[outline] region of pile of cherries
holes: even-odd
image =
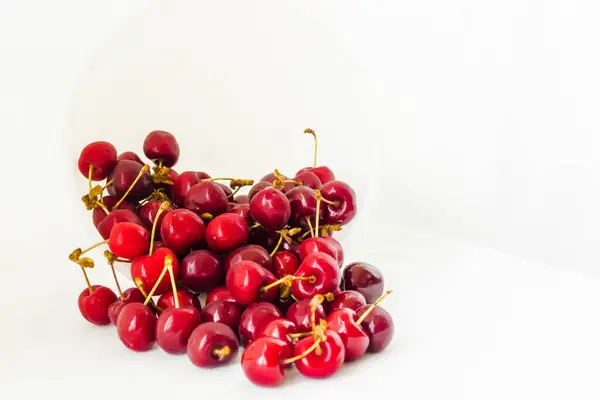
[[[150,350],[156,344],[168,353],[186,353],[195,366],[210,367],[227,363],[236,357],[240,345],[244,347],[241,362],[244,373],[256,385],[273,386],[282,383],[285,369],[293,364],[302,375],[321,379],[335,373],[345,361],[353,361],[366,353],[383,351],[392,339],[394,328],[391,316],[377,304],[391,291],[384,292],[384,277],[375,266],[360,262],[349,264],[343,269],[344,251],[333,235],[353,219],[356,213],[355,193],[349,185],[337,179],[327,166],[316,166],[317,137],[312,130],[306,129],[315,138],[314,165],[302,169],[291,179],[274,170],[256,183],[249,179],[213,177],[204,172],[188,171],[179,174],[172,169],[179,159],[179,145],[171,133],[153,130],[144,140],[143,153],[154,165],[145,164],[135,152],[128,151],[119,155],[112,144],[102,141],[90,143],[81,152],[78,163],[79,170],[88,180],[90,191],[81,198],[87,209],[92,211],[93,223],[104,240],[86,249],[77,248],[68,257],[82,269],[87,285],[78,298],[79,310],[86,320],[96,325],[116,325],[119,338],[127,348],[140,352]],[[104,255],[114,277],[117,293],[105,286],[91,284],[86,271],[96,265],[85,253],[101,245],[109,245]],[[130,263],[130,273],[134,286],[122,291],[113,265],[117,263]],[[244,187],[251,187],[246,195],[238,193]],[[206,299],[203,307],[200,301],[205,293]]]

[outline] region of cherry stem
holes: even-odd
[[[208,181],[212,181],[223,180],[230,181],[230,187],[232,188],[236,188],[246,186],[250,186],[254,184],[254,180],[250,179],[231,178],[225,177],[218,177],[216,178],[210,178],[202,179],[201,181],[203,182]]]
[[[276,252],[277,252],[281,245],[283,241],[283,234],[280,233],[278,241],[275,247],[271,253],[270,252],[270,257],[273,257]]]
[[[295,362],[307,356],[318,348],[320,343],[321,343],[321,339],[319,338],[315,340],[315,342],[309,348],[302,353],[296,356],[282,360],[280,364],[290,364]]]
[[[96,201],[95,204],[100,208],[108,215],[110,212],[103,204],[102,202],[98,201]]]
[[[212,220],[214,218],[212,214],[210,213],[204,213],[199,216],[203,219],[210,220]]]
[[[156,230],[156,229],[160,215],[170,207],[170,202],[168,201],[164,201],[160,206],[158,210],[154,219],[152,228],[151,232],[150,243],[149,252],[149,256],[151,256],[153,252],[154,248],[154,241]]]
[[[311,300],[309,304],[310,308],[310,319],[313,333],[315,331],[316,327],[316,310],[317,306],[321,304],[325,300],[325,296],[321,294],[316,294]]]
[[[116,285],[120,300],[121,299],[123,299],[123,293],[117,277],[116,274],[114,266],[114,262],[109,261],[108,263],[111,269],[112,274]]]
[[[234,197],[234,195],[238,193],[242,186],[238,186],[231,194],[226,197],[229,199]]]
[[[316,134],[313,129],[308,128],[303,132],[306,134],[310,134],[313,136],[314,140],[314,144],[313,161],[313,167],[316,167],[317,165],[317,161],[318,143],[318,139]]]
[[[100,246],[109,242],[109,240],[107,239],[92,246],[84,250],[80,253],[80,256]]]
[[[304,277],[299,277],[292,275],[286,275],[286,276],[267,285],[260,288],[260,291],[263,292],[267,291],[271,289],[280,285],[280,284],[291,285],[291,282],[294,281],[299,280],[299,281],[303,280],[307,280],[313,282],[317,280],[314,276]]]
[[[168,270],[170,277],[173,294],[174,298],[175,308],[180,308],[180,306],[178,294],[176,285],[175,280],[172,264],[168,264]]]
[[[81,264],[80,266],[85,279],[87,286],[88,286],[89,294],[91,294],[93,293],[93,289],[87,274],[84,267]]]
[[[392,290],[387,290],[379,299],[372,304],[370,306],[361,316],[356,322],[356,325],[360,326],[361,324],[364,320],[375,308],[381,301],[391,293],[392,293]]]
[[[231,354],[231,350],[229,346],[223,346],[225,347],[218,348],[214,348],[211,352],[212,356],[217,358],[219,360],[217,361],[222,361],[228,356]]]
[[[118,208],[118,207],[125,199],[128,195],[133,189],[137,183],[142,177],[144,174],[148,172],[150,168],[148,165],[144,165],[138,174],[138,175],[130,186],[126,192],[117,203],[113,206],[113,210]]]
[[[144,303],[142,304],[146,305],[151,301],[152,297],[157,289],[168,270],[170,268],[172,268],[172,258],[169,254],[165,258],[163,270],[162,270],[160,275],[158,279],[152,289],[148,294]]]
[[[249,229],[254,229],[262,226],[261,225],[261,224],[257,222],[256,223],[249,227]]]
[[[320,211],[320,205],[322,198],[320,191],[318,189],[314,189],[317,200],[316,210],[315,219],[316,220],[315,225],[315,235],[312,237],[319,237],[319,227],[320,217],[319,219]]]
[[[311,237],[315,238],[314,237],[314,233],[311,221],[310,220],[310,216],[305,216],[306,220],[309,227],[309,232],[307,232],[300,238],[302,239],[308,235],[310,232]]]
[[[312,331],[308,331],[310,332],[294,333],[288,333],[288,337],[291,339],[301,338],[313,335],[314,332]]]
[[[90,193],[91,192],[93,187],[92,184],[92,180],[93,166],[91,163],[89,166],[88,179],[88,183]]]

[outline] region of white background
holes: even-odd
[[[198,396],[281,398],[362,398],[377,394],[409,399],[599,398],[600,324],[597,317],[600,289],[597,245],[600,216],[600,121],[600,58],[597,49],[599,6],[590,1],[494,1],[247,2],[59,1],[0,2],[0,129],[3,147],[2,254],[0,356],[0,398],[14,399]],[[79,316],[75,301],[84,281],[65,257],[74,248],[92,243],[97,237],[79,200],[86,183],[74,168],[78,150],[90,140],[110,139],[122,150],[139,150],[145,133],[153,129],[173,130],[182,144],[182,167],[258,177],[276,166],[289,174],[310,162],[311,141],[300,132],[309,125],[321,133],[320,159],[358,189],[361,214],[343,236],[347,260],[366,259],[381,267],[394,293],[385,304],[396,320],[397,335],[386,352],[346,366],[332,379],[314,382],[292,374],[282,389],[258,389],[245,380],[238,365],[208,371],[197,369],[185,359],[155,351],[142,355],[129,352],[120,344],[113,329],[89,326]],[[91,279],[108,284],[109,274],[100,262]]]

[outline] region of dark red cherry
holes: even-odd
[[[312,172],[308,171],[304,171],[297,174],[293,179],[293,180],[297,181],[302,182],[303,186],[312,189],[321,189],[323,185],[321,181],[317,175]]]
[[[366,304],[365,297],[360,293],[356,291],[352,290],[347,290],[342,292],[335,295],[334,299],[330,302],[328,302],[326,307],[329,313],[343,308],[347,308],[355,311],[362,306]]]
[[[199,367],[212,367],[227,363],[234,359],[238,351],[238,342],[234,332],[229,326],[221,323],[210,322],[206,322],[199,325],[192,334],[188,342],[187,353],[193,364]]]
[[[154,344],[156,337],[155,330],[157,318],[149,307],[141,303],[130,303],[125,305],[119,314],[117,321],[117,330],[119,338],[126,347],[132,350],[140,352],[150,350]]]
[[[281,312],[285,314],[294,303],[296,302],[292,296],[287,297],[283,298],[280,297],[276,299],[273,303]]]
[[[260,246],[264,248],[268,251],[272,251],[277,243],[279,238],[279,234],[275,231],[269,231],[259,226],[251,229],[249,234],[248,243]]]
[[[237,332],[239,327],[241,316],[244,310],[242,305],[238,303],[230,301],[213,300],[204,307],[201,312],[201,315],[204,322],[217,322],[222,323],[228,326],[232,329]]]
[[[309,254],[322,252],[329,255],[335,259],[340,268],[343,264],[344,257],[341,245],[334,238],[328,237],[315,237],[313,238],[308,238],[301,243],[299,247],[299,255],[301,260],[304,260]]]
[[[250,214],[250,208],[249,204],[234,204],[228,211],[228,212],[236,214],[243,218],[247,225],[250,226],[252,223],[252,218]]]
[[[116,158],[117,162],[121,161],[122,160],[126,160],[138,162],[139,164],[144,165],[144,163],[138,155],[134,152],[130,151],[127,151],[122,153]]]
[[[195,185],[188,191],[185,202],[185,207],[200,216],[206,213],[211,214],[213,217],[227,212],[228,200],[222,189],[214,182],[208,181],[204,181]]]
[[[138,176],[144,166],[134,161],[127,160],[123,160],[118,162],[107,179],[109,180],[114,179],[113,183],[107,187],[108,194],[118,197],[120,199],[129,189]],[[145,172],[139,180],[135,184],[125,199],[133,203],[148,197],[154,189],[154,184],[149,172]]]
[[[281,249],[288,251],[299,257],[299,250],[300,244],[296,243],[298,242],[293,241],[290,243],[285,242],[287,241],[283,241],[281,247]]]
[[[369,345],[369,337],[363,328],[359,326],[355,322],[357,318],[356,312],[348,308],[344,308],[335,311],[327,317],[327,328],[338,333],[345,347],[345,361],[353,361],[363,356],[366,352]]]
[[[169,248],[164,247],[154,250],[153,255],[134,258],[130,266],[130,273],[133,281],[135,282],[137,277],[141,280],[143,289],[149,292],[158,280],[164,267],[166,257],[170,255],[172,259],[173,273],[177,281],[179,274],[179,264],[176,256]],[[169,274],[166,274],[155,292],[155,295],[160,295],[172,289]]]
[[[96,228],[98,228],[98,226],[108,215],[103,208],[98,207],[93,209],[93,223]],[[119,200],[119,199],[114,196],[103,196],[102,202],[105,208],[110,212]],[[126,201],[122,201],[116,209],[122,209],[131,211],[135,216],[137,212],[137,209],[135,205]]]
[[[370,338],[368,351],[375,353],[383,351],[388,346],[392,339],[394,332],[394,324],[391,315],[384,309],[377,305],[365,318],[361,325]],[[359,308],[356,313],[357,318],[360,318],[368,309],[370,305],[366,305]]]
[[[197,296],[193,293],[187,290],[182,288],[178,288],[177,291],[178,299],[180,307],[190,307],[194,308],[200,312],[201,310],[201,306],[200,301]],[[174,295],[172,290],[161,295],[156,304],[161,311],[159,313],[171,308],[175,308],[176,306]],[[166,274],[164,279],[170,282],[168,274],[167,276]]]
[[[131,259],[143,255],[148,251],[150,243],[150,234],[144,227],[132,222],[122,222],[115,225],[111,231],[108,244],[110,251],[118,257],[126,259]]]
[[[295,226],[300,224],[301,221],[307,217],[313,217],[316,215],[317,199],[313,190],[304,186],[298,186],[287,192],[286,195],[289,201],[291,210],[290,223]],[[324,207],[320,207],[319,214],[322,218]]]
[[[190,189],[194,186],[199,183],[201,179],[198,172],[190,171],[185,171],[180,174],[173,180],[173,184],[170,191],[171,193],[171,198],[176,205],[180,207],[185,207],[185,199]]]
[[[156,341],[161,348],[168,353],[175,354],[185,353],[187,348],[188,341],[193,331],[202,322],[200,313],[195,307],[182,307],[180,308],[168,308],[161,313],[156,324]]]
[[[91,179],[94,181],[100,181],[106,179],[117,163],[117,153],[115,147],[110,143],[103,141],[97,141],[89,144],[82,149],[78,161],[78,168],[82,175],[87,179],[89,176],[90,164],[92,167]]]
[[[207,294],[206,302],[204,303],[207,305],[214,301],[224,301],[237,302],[235,300],[226,286],[221,286],[214,288],[211,292]]]
[[[335,180],[335,176],[332,170],[325,166],[320,166],[318,167],[307,167],[302,169],[298,171],[296,175],[305,172],[310,172],[316,175],[323,184],[325,184],[331,181]]]
[[[340,368],[344,361],[345,355],[345,350],[343,342],[339,335],[330,329],[325,329],[325,335],[326,339],[318,345],[322,351],[319,355],[317,351],[312,351],[306,356],[296,361],[295,366],[300,373],[311,378],[325,378],[331,376]],[[309,349],[315,342],[314,337],[310,336],[299,341],[293,348],[293,356],[300,355]]]
[[[290,306],[286,313],[286,318],[297,326],[298,332],[306,332],[312,330],[311,315],[311,308],[310,306],[311,298],[307,298],[296,302]],[[317,304],[315,308],[315,321],[317,325],[326,315],[325,310],[322,304]]]
[[[355,191],[347,184],[340,181],[331,181],[323,185],[321,192],[323,198],[337,204],[323,204],[325,207],[324,219],[326,224],[338,224],[343,225],[349,223],[355,216],[357,211]]]
[[[204,222],[199,216],[188,210],[184,209],[176,209],[165,214],[160,227],[161,238],[164,245],[172,250],[176,253],[182,253],[189,250],[195,246],[201,243],[204,238],[205,227]]]
[[[125,209],[118,209],[112,211],[98,224],[97,229],[103,239],[108,239],[114,226],[119,223],[128,222],[134,223],[142,226],[142,223],[138,216],[133,212],[129,210]]]
[[[190,289],[196,292],[203,292],[207,293],[219,285],[224,279],[223,269],[220,257],[208,250],[196,250],[185,256],[181,262],[180,269],[180,277],[183,284]]]
[[[253,342],[247,347],[242,355],[241,364],[246,377],[253,383],[260,386],[276,386],[282,383],[284,376],[284,371],[285,365],[281,364],[281,361],[289,358],[291,351],[290,345],[282,340],[270,337],[263,337]]]
[[[278,287],[276,286],[264,291],[261,288],[272,283],[276,280],[272,273],[267,270],[257,263],[252,261],[242,260],[231,266],[226,277],[226,286],[236,301],[245,306],[260,301],[272,301],[278,296]]]
[[[123,291],[123,296],[119,299],[110,305],[108,312],[109,317],[112,323],[116,325],[119,314],[125,305],[136,302],[138,303],[142,303],[145,301],[145,297],[138,288],[129,288]]]
[[[232,265],[233,265],[240,261],[245,260],[256,262],[264,268],[272,272],[273,267],[270,255],[263,247],[256,245],[249,245],[240,247],[232,251],[226,258],[224,262],[224,273],[227,274]]]
[[[148,231],[152,231],[153,224],[159,209],[164,201],[162,200],[150,200],[144,204],[140,207],[138,215],[143,225]],[[174,210],[173,206],[169,206],[167,210],[160,215],[157,223],[157,227],[156,231],[155,238],[160,238],[160,228],[166,212]]]
[[[217,216],[210,221],[206,227],[205,238],[207,244],[210,249],[216,252],[222,252],[236,248],[245,243],[248,238],[248,225],[242,217],[236,214],[230,213],[226,213]]]
[[[254,184],[249,191],[248,196],[248,197],[250,203],[251,201],[255,195],[261,191],[266,188],[272,187],[272,184],[268,182],[261,181]]]
[[[265,188],[253,197],[250,203],[250,211],[253,219],[259,223],[268,230],[277,230],[285,227],[289,220],[291,214],[290,203],[284,194],[280,191],[274,188]]]
[[[230,197],[233,193],[232,189],[230,187],[219,182],[214,182],[225,194],[227,197],[229,202]],[[233,200],[232,197],[231,200]]]
[[[345,267],[343,271],[343,279],[342,286],[343,290],[355,290],[363,295],[367,303],[372,303],[378,299],[384,292],[384,280],[382,272],[374,266],[370,264],[362,262],[355,262]]]
[[[292,338],[290,338],[289,334],[294,334],[299,331],[296,325],[291,321],[283,318],[279,318],[271,321],[264,326],[259,335],[259,337],[271,337],[282,340],[292,346]]]
[[[283,316],[279,309],[270,303],[264,302],[258,302],[250,305],[243,313],[240,320],[239,331],[240,343],[244,346],[257,338],[266,324],[277,318],[282,318]]]
[[[178,162],[180,151],[179,146],[175,138],[171,133],[158,130],[156,130],[149,133],[146,137],[143,144],[143,151],[147,158],[151,160],[157,165],[161,160],[163,166],[170,167],[174,166]]]
[[[280,279],[288,275],[293,275],[297,270],[300,264],[300,261],[297,256],[293,253],[289,251],[284,250],[280,250],[275,253],[272,258],[273,268],[273,273],[276,278]]]
[[[113,303],[117,301],[117,296],[112,290],[104,286],[98,285],[93,285],[91,294],[89,288],[84,289],[80,294],[78,298],[78,305],[81,315],[89,322],[96,325],[107,325],[111,323],[109,315],[109,308]]]
[[[247,195],[236,195],[234,201],[238,204],[249,204],[249,196]]]
[[[312,253],[305,258],[296,272],[294,276],[301,277],[315,277],[311,280],[293,280],[291,288],[292,294],[299,300],[310,298],[317,294],[325,294],[331,292],[337,288],[341,281],[341,275],[336,261],[330,256],[324,253]]]

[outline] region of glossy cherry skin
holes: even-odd
[[[273,301],[278,295],[278,287],[276,286],[263,292],[261,288],[272,283],[276,280],[272,273],[253,261],[243,260],[233,265],[229,270],[226,277],[226,284],[227,288],[237,302],[245,306],[260,301]]]
[[[336,261],[330,256],[324,253],[312,253],[305,258],[296,272],[294,276],[301,277],[315,277],[314,282],[310,280],[296,280],[292,282],[291,291],[295,298],[299,300],[310,298],[317,294],[325,294],[331,292],[337,288],[341,281],[341,275]]]
[[[322,196],[329,201],[338,202],[338,205],[324,204],[325,210],[324,219],[326,224],[337,224],[344,225],[350,222],[355,217],[357,210],[355,191],[346,183],[339,181],[331,181],[325,184],[324,184],[321,190]]]
[[[238,332],[241,316],[244,310],[242,305],[235,302],[218,300],[214,300],[207,304],[201,312],[202,318],[204,322],[217,322],[222,323],[228,326],[233,330]]]
[[[261,191],[266,188],[272,187],[272,184],[269,182],[261,181],[254,184],[249,191],[248,196],[249,202],[252,202],[251,201],[255,195]]]
[[[245,243],[248,238],[248,225],[242,217],[236,214],[230,213],[225,213],[213,218],[206,227],[205,238],[207,244],[210,249],[216,252],[222,252],[234,249]]]
[[[250,208],[249,204],[237,204],[233,203],[235,204],[228,210],[228,212],[239,215],[239,216],[243,218],[247,225],[250,226],[252,222],[252,218],[250,214]]]
[[[233,330],[228,326],[224,324],[216,322],[204,322],[197,327],[192,334],[188,342],[187,349],[188,356],[193,364],[199,367],[212,367],[228,363],[236,357],[239,347],[237,339]],[[220,351],[227,348],[228,352],[219,357],[218,353],[214,353]]]
[[[326,340],[320,343],[320,347],[323,351],[319,356],[314,351],[310,353],[305,357],[300,359],[295,362],[295,366],[300,373],[311,378],[325,378],[331,376],[340,368],[344,361],[345,357],[345,349],[343,341],[337,333],[329,329],[325,331]],[[312,336],[301,339],[293,348],[293,356],[301,354],[314,344],[314,338]]]
[[[220,286],[215,288],[210,292],[207,295],[205,303],[207,305],[214,301],[224,301],[237,302],[233,297],[229,291],[226,286]]]
[[[274,172],[271,172],[262,177],[259,182],[266,182],[271,184],[273,182],[278,179]],[[288,178],[284,176],[285,180],[286,179]]]
[[[299,186],[292,189],[285,194],[289,201],[291,212],[290,221],[293,226],[299,225],[301,220],[302,220],[306,217],[313,217],[316,215],[317,199],[313,190],[304,186]],[[320,207],[320,217],[323,216],[324,207]]]
[[[144,204],[140,207],[138,215],[141,221],[143,226],[150,232],[152,229],[154,221],[159,210],[164,201],[160,200],[150,200]],[[160,228],[165,215],[169,211],[175,210],[171,204],[167,210],[163,211],[159,217],[157,224],[157,230],[156,228],[155,238],[160,238]]]
[[[280,279],[288,275],[292,275],[296,272],[300,265],[300,261],[297,256],[293,253],[289,251],[284,250],[280,250],[275,253],[272,258],[273,268],[273,273],[276,278]]]
[[[185,199],[190,189],[194,186],[199,183],[202,178],[199,177],[199,173],[194,171],[185,171],[180,174],[173,180],[173,184],[170,191],[171,193],[171,198],[176,205],[180,207],[185,207]]]
[[[336,332],[342,340],[345,350],[345,360],[346,362],[355,360],[363,356],[366,352],[369,345],[369,337],[363,328],[357,325],[355,321],[357,320],[356,312],[350,309],[344,308],[335,311],[327,317],[328,329]]]
[[[89,292],[89,288],[85,288],[80,294],[78,298],[78,305],[81,315],[89,322],[96,325],[107,325],[111,323],[109,315],[109,308],[113,303],[117,301],[117,296],[112,290],[104,286],[98,285],[92,285],[92,293]]]
[[[304,171],[297,174],[293,179],[293,180],[302,182],[303,186],[312,189],[321,189],[323,185],[321,181],[317,175],[312,172],[308,171]]]
[[[283,193],[272,187],[264,189],[255,195],[250,202],[250,211],[253,219],[268,230],[276,230],[281,229],[287,225],[291,215],[291,210],[289,201]]]
[[[345,308],[355,311],[362,306],[366,304],[365,297],[360,293],[356,291],[352,290],[347,290],[340,293],[336,294],[332,301],[327,303],[326,307],[329,313],[331,313],[334,311]]]
[[[123,344],[128,348],[135,351],[141,352],[150,350],[153,346],[156,339],[156,334],[155,330],[157,318],[149,307],[140,303],[130,303],[125,305],[119,314],[117,321],[117,329],[118,335]]]
[[[110,235],[112,231],[113,227],[119,223],[127,222],[131,222],[142,226],[142,223],[138,216],[133,212],[129,210],[125,209],[118,209],[112,211],[98,224],[97,229],[103,239],[109,239]]]
[[[343,264],[344,257],[341,245],[334,238],[328,237],[316,237],[312,238],[308,238],[301,243],[299,249],[299,255],[301,260],[304,260],[309,254],[316,253],[324,253],[329,255],[335,259],[340,268]]]
[[[117,153],[115,147],[110,143],[103,141],[97,141],[89,144],[82,149],[78,161],[78,168],[82,175],[87,179],[89,176],[89,168],[91,164],[93,166],[91,179],[94,181],[100,181],[106,179],[117,163]]]
[[[335,176],[332,170],[325,166],[321,166],[317,167],[307,167],[302,169],[298,171],[296,175],[298,175],[303,172],[310,172],[316,175],[323,184],[325,184],[331,181],[335,180]]]
[[[170,167],[174,166],[178,162],[180,151],[179,146],[174,136],[170,133],[163,131],[157,130],[149,133],[146,137],[143,144],[143,151],[147,158],[157,164],[161,160],[163,166]]]
[[[230,197],[233,193],[232,189],[229,187],[219,182],[214,182],[225,194],[227,197],[229,202]]]
[[[243,313],[240,320],[239,329],[239,335],[242,346],[245,346],[252,341],[258,338],[263,328],[270,322],[275,319],[284,317],[277,307],[270,303],[264,302],[258,302],[250,305]]]
[[[248,195],[236,195],[234,201],[238,204],[249,204],[249,202],[250,200]]]
[[[188,341],[192,333],[197,326],[201,324],[202,320],[199,312],[196,308],[190,307],[183,307],[179,308],[168,308],[161,313],[156,324],[156,341],[161,348],[168,353],[173,354],[185,353],[187,348]]]
[[[98,207],[93,209],[92,213],[93,223],[96,228],[108,215],[102,208]],[[110,212],[118,201],[119,199],[114,196],[107,195],[103,197],[102,202],[105,208]],[[134,204],[124,201],[116,208],[119,209],[125,209],[131,211],[134,215],[138,212]]]
[[[253,342],[247,347],[242,355],[241,364],[246,377],[253,383],[260,386],[276,386],[282,383],[284,379],[284,370],[285,366],[281,364],[281,361],[290,357],[291,349],[290,345],[284,341],[270,337],[263,337]]]
[[[290,252],[298,257],[299,257],[299,250],[300,244],[296,243],[298,242],[293,241],[290,243],[285,242],[287,241],[283,241],[281,247],[281,249],[285,250]]]
[[[193,186],[187,193],[185,201],[185,207],[200,216],[205,213],[209,213],[214,217],[227,212],[228,202],[227,196],[221,188],[214,182],[208,181],[204,181]]]
[[[109,185],[107,188],[108,193],[117,197],[120,199],[125,194],[139,174],[139,173],[143,166],[137,162],[128,160],[122,160],[117,163],[112,172],[107,179],[109,180],[114,179],[113,184]],[[127,200],[134,203],[147,197],[151,194],[154,189],[154,184],[152,179],[150,173],[146,172],[142,176],[137,182],[127,196]]]
[[[124,289],[122,298],[119,299],[110,305],[108,312],[109,317],[112,323],[116,325],[119,314],[125,305],[136,302],[139,303],[143,303],[145,300],[145,296],[136,288],[129,288],[125,290]]]
[[[264,326],[260,333],[258,337],[270,337],[278,339],[283,341],[287,343],[291,346],[294,341],[287,335],[292,333],[296,333],[299,331],[295,324],[291,321],[287,319],[279,318],[271,321]]]
[[[196,250],[185,256],[180,264],[180,277],[183,284],[194,292],[203,292],[207,293],[219,285],[224,280],[224,276],[221,258],[209,250]]]
[[[342,286],[343,290],[355,290],[363,295],[367,303],[373,303],[383,294],[384,288],[384,277],[380,270],[370,264],[362,262],[355,262],[346,266],[343,271],[343,279]]]
[[[118,257],[126,259],[132,259],[142,255],[148,251],[150,243],[150,234],[144,227],[132,222],[122,222],[115,225],[111,231],[108,243],[110,251]]]
[[[224,262],[224,273],[227,274],[231,266],[242,260],[254,261],[269,271],[273,272],[273,267],[270,255],[263,247],[256,245],[249,245],[240,247],[232,251],[226,258]]]
[[[179,263],[175,254],[169,249],[164,247],[155,250],[151,256],[141,256],[134,259],[131,264],[130,268],[130,272],[133,282],[136,278],[140,278],[142,282],[142,288],[148,292],[150,291],[157,281],[164,267],[165,259],[169,254],[172,258],[173,273],[177,281],[179,274]],[[160,295],[165,293],[171,289],[170,275],[166,273],[154,294]]]
[[[391,315],[384,309],[378,306],[376,306],[362,322],[361,326],[368,335],[370,340],[368,350],[370,352],[375,353],[383,351],[389,344],[393,338],[394,330],[394,324]],[[366,305],[359,308],[356,313],[358,319],[365,313],[370,305]]]
[[[292,304],[286,312],[286,318],[297,326],[298,332],[306,332],[312,330],[310,305],[311,297],[306,299],[300,300]],[[320,304],[315,307],[315,322],[318,324],[321,319],[325,318],[326,314],[323,305]]]
[[[201,306],[200,301],[196,295],[185,289],[181,288],[177,288],[178,299],[180,307],[190,307],[194,308],[200,312],[201,310]],[[175,299],[172,290],[161,295],[156,304],[163,312],[168,309],[175,308]],[[168,279],[168,275],[164,277]],[[159,310],[159,315],[161,312]]]
[[[139,164],[144,165],[144,163],[138,155],[134,152],[130,151],[126,151],[117,156],[117,162],[118,162],[122,160],[126,160],[138,162]]]
[[[184,209],[176,209],[165,214],[160,227],[161,237],[163,244],[172,250],[176,253],[182,253],[189,250],[195,246],[201,243],[204,238],[205,228],[204,222],[199,216],[188,210]]]

